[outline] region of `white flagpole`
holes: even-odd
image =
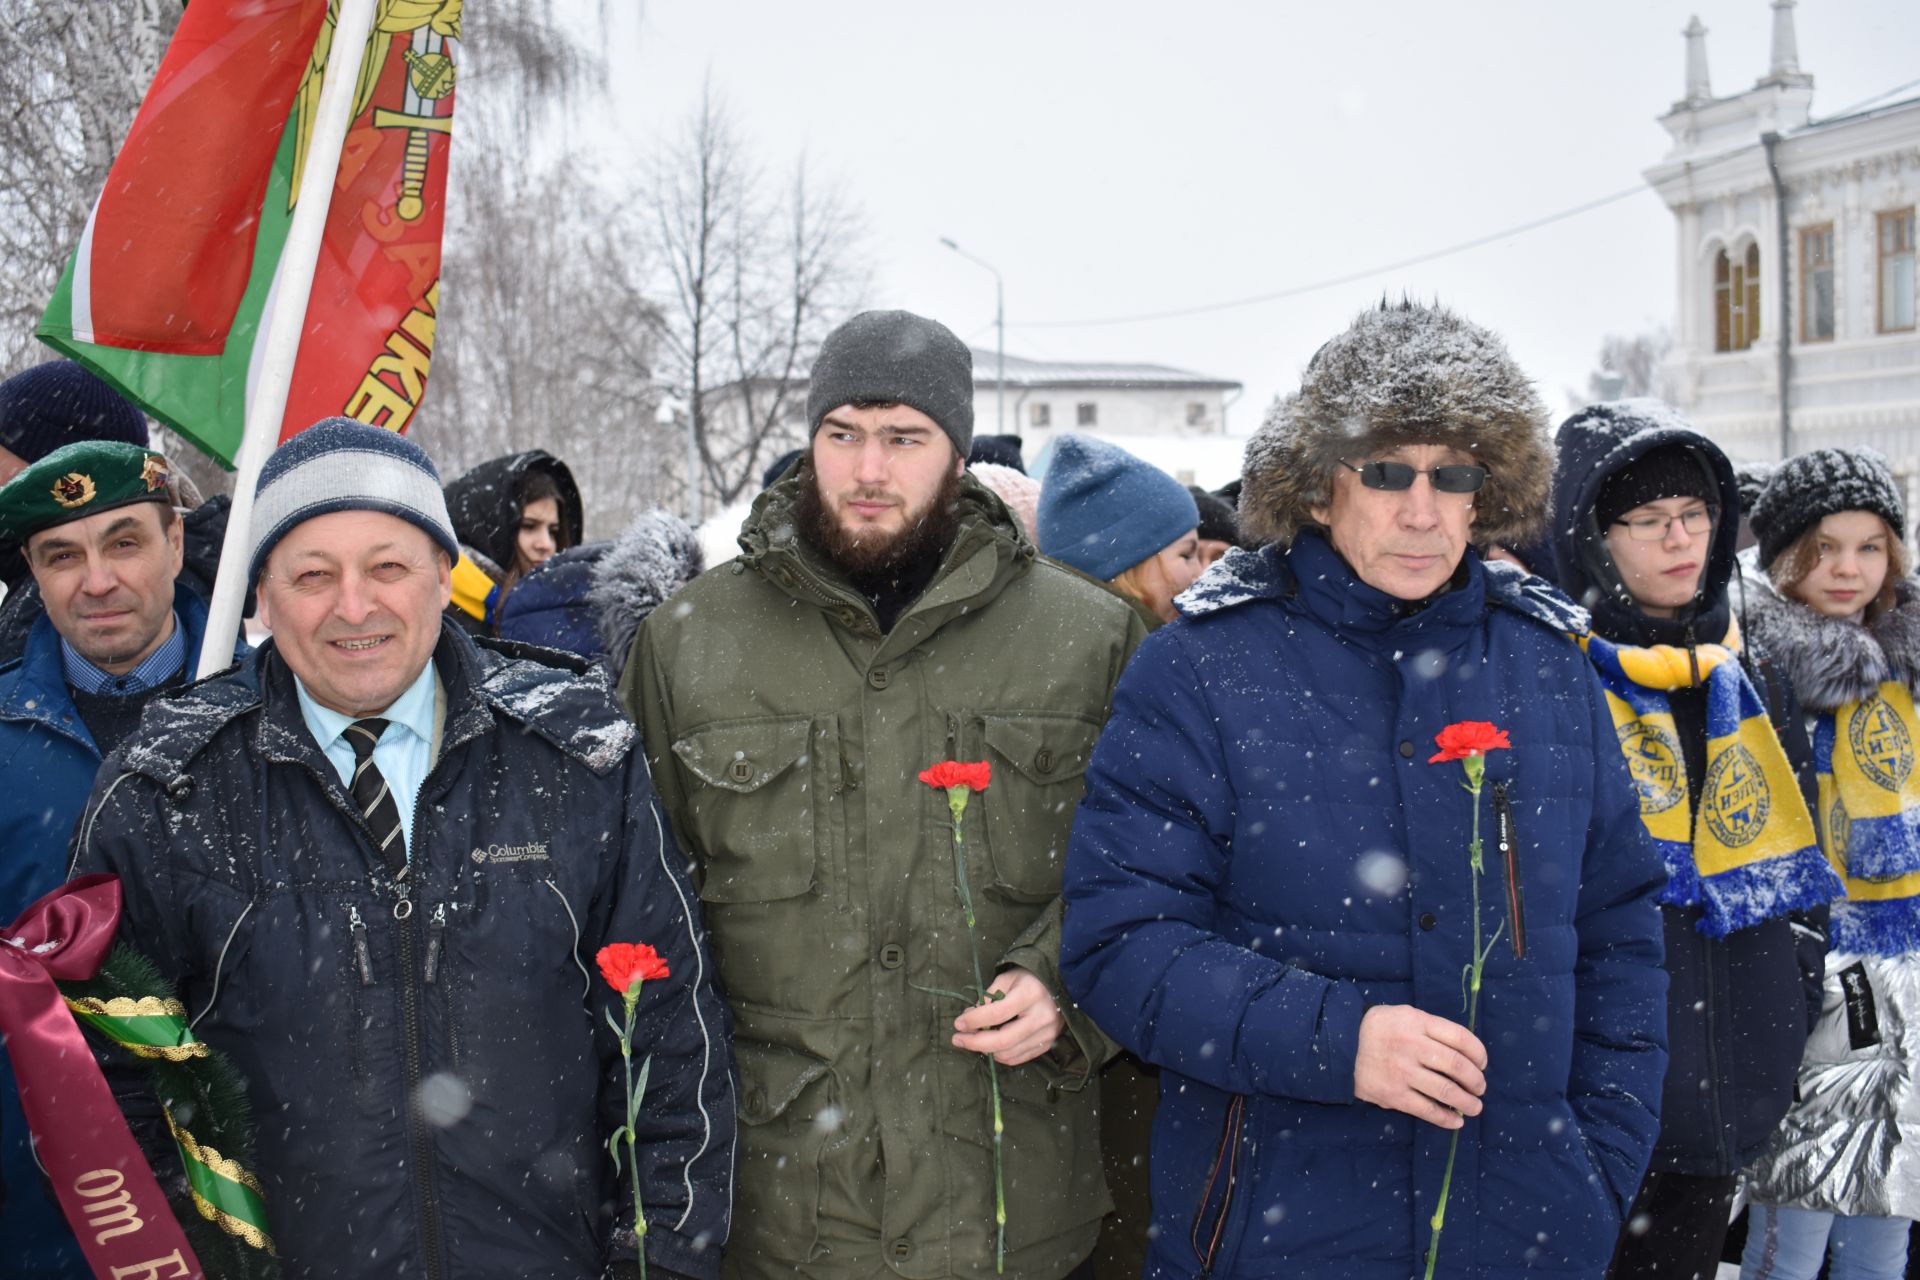
[[[256,340],[264,344],[245,418],[242,441],[236,457],[235,485],[196,678],[204,678],[230,666],[246,591],[253,504],[260,471],[279,439],[341,153],[348,130],[361,61],[373,26],[377,0],[340,0],[298,198],[293,211],[271,294]]]

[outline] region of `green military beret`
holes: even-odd
[[[30,465],[0,489],[0,543],[22,543],[35,532],[139,502],[170,502],[168,462],[162,455],[126,442],[97,440],[65,445]]]

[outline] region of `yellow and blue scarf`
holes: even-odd
[[[1827,856],[1844,879],[1848,900],[1835,906],[1830,942],[1835,951],[1890,955],[1920,949],[1920,775],[1916,775],[1914,738],[1917,721],[1912,695],[1904,683],[1888,679],[1866,698],[1847,703],[1818,719],[1813,739]]]
[[[499,584],[464,553],[451,570],[452,592],[452,603],[491,631],[495,613],[502,594]]]
[[[1814,824],[1792,770],[1759,697],[1738,662],[1738,629],[1730,627],[1725,643],[1694,647],[1616,645],[1592,633],[1579,639],[1599,675],[1627,764],[1640,795],[1641,818],[1665,863],[1670,880],[1658,899],[1669,906],[1702,908],[1701,931],[1717,938],[1794,910],[1815,906],[1839,896],[1844,888],[1820,850]],[[1669,690],[1694,686],[1697,680],[1705,683],[1707,747],[1698,809],[1689,828],[1689,784],[1668,697]]]

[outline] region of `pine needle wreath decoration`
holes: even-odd
[[[260,1186],[253,1172],[254,1147],[250,1108],[244,1081],[229,1059],[195,1038],[175,990],[149,961],[123,944],[117,945],[92,980],[59,984],[74,1017],[150,1069],[151,1085],[179,1151],[185,1186],[169,1197],[209,1280],[278,1280],[281,1270],[269,1235]],[[188,1194],[195,1212],[189,1213],[181,1202]]]

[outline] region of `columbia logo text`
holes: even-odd
[[[474,863],[484,865],[490,863],[501,864],[549,860],[548,845],[544,842],[530,842],[525,844],[515,845],[493,844],[472,850],[470,857]]]

